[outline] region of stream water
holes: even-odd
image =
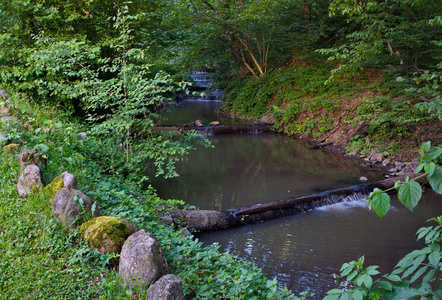
[[[428,191],[412,214],[395,200],[391,211],[381,220],[371,211],[366,208],[364,200],[341,203],[322,207],[306,213],[229,230],[199,234],[198,238],[206,244],[218,243],[221,251],[227,251],[243,259],[254,262],[271,278],[277,277],[279,282],[297,293],[309,288],[316,293],[315,299],[322,299],[326,291],[338,285],[333,277],[344,262],[358,259],[361,255],[365,255],[367,264],[377,264],[383,266],[382,271],[390,271],[404,254],[420,246],[416,244],[415,231],[425,225],[425,221],[442,213],[442,198]],[[192,152],[176,166],[181,177],[166,181],[154,179],[152,183],[162,198],[183,199],[187,203],[202,209],[223,210],[315,193],[358,184],[360,176],[367,176],[371,182],[382,179],[380,174],[361,169],[356,161],[321,150],[309,150],[304,143],[276,134],[236,134],[209,136],[215,148],[202,148]],[[232,124],[233,120],[224,120],[216,111],[219,102],[198,102],[181,102],[180,106],[170,107],[162,114],[163,124],[186,123],[199,119],[206,123],[217,120],[224,124]]]

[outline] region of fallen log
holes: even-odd
[[[222,212],[211,210],[194,210],[178,211],[173,215],[174,223],[179,224],[183,224],[201,232],[227,229],[237,227],[248,224],[253,224],[272,219],[309,211],[315,208],[345,201],[352,201],[364,198],[377,187],[384,190],[394,187],[396,181],[405,181],[405,176],[401,176],[384,180],[374,183],[368,183],[357,185],[351,187],[327,191],[323,193],[286,199],[263,204],[258,204],[236,209],[232,209]],[[425,183],[425,178],[419,178],[418,183]]]

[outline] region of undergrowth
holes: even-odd
[[[27,102],[26,98],[14,94],[9,107],[16,107],[12,113],[20,118],[16,125],[2,125],[2,132],[10,142],[17,143],[20,151],[35,148],[46,153],[48,160],[42,168],[44,180],[50,182],[63,171],[71,172],[78,180],[78,189],[97,201],[101,214],[121,217],[156,235],[166,254],[171,273],[178,275],[182,281],[185,293],[196,299],[300,299],[285,289],[279,291],[277,281],[267,279],[255,265],[243,262],[228,254],[219,253],[216,246],[204,248],[202,243],[183,236],[181,232],[160,224],[158,220],[161,215],[185,203],[177,200],[160,200],[151,187],[145,188],[131,176],[120,172],[112,164],[113,151],[112,140],[82,139],[76,134],[85,127],[74,122],[60,121],[59,116],[66,117],[61,111],[46,107],[39,107]],[[113,255],[100,255],[79,238],[76,230],[68,232],[52,217],[50,201],[41,193],[24,198],[18,196],[15,185],[18,178],[18,152],[10,154],[5,153],[0,149],[0,251],[0,294],[8,299],[144,299],[144,294],[121,285],[117,272],[110,263]]]
[[[273,129],[291,136],[301,136],[321,142],[326,140],[338,128],[344,128],[343,135],[347,132],[347,128],[352,128],[360,122],[365,121],[369,124],[362,143],[352,140],[347,148],[368,152],[372,149],[378,149],[398,152],[412,146],[417,147],[423,141],[421,137],[438,117],[418,107],[421,99],[400,92],[405,90],[404,85],[397,82],[376,70],[372,70],[359,74],[356,78],[336,79],[325,84],[330,75],[331,65],[322,62],[314,58],[304,61],[294,61],[291,65],[273,70],[260,78],[241,78],[225,83],[226,95],[225,93],[224,109],[249,118],[259,119],[266,115],[273,117]],[[346,136],[342,136],[335,142],[340,143]],[[364,142],[367,135],[371,138],[369,142]],[[431,129],[437,133],[436,127]]]

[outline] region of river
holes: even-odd
[[[430,192],[426,192],[423,199],[413,214],[393,199],[392,208],[384,219],[380,220],[373,211],[368,210],[363,199],[321,207],[305,213],[225,231],[205,233],[196,235],[206,245],[218,242],[221,251],[227,251],[243,259],[257,263],[270,278],[277,277],[280,284],[296,292],[310,289],[316,294],[312,299],[321,299],[326,291],[339,285],[335,277],[342,264],[365,255],[367,264],[377,264],[382,266],[381,271],[389,272],[404,254],[423,245],[416,242],[415,231],[425,225],[425,221],[442,213],[442,198]],[[277,134],[231,134],[208,136],[215,148],[199,148],[181,160],[176,167],[181,177],[170,180],[154,179],[152,183],[162,198],[180,199],[201,209],[214,209],[219,211],[309,194],[358,184],[360,176],[366,176],[371,181],[383,179],[379,173],[361,168],[358,162],[326,151],[309,149],[305,143]],[[216,120],[224,124],[235,124],[234,120],[224,118],[215,111],[219,103],[209,101],[182,102],[180,106],[171,107],[162,115],[165,124],[188,123],[200,118],[205,124]]]

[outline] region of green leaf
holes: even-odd
[[[413,181],[409,182],[403,183],[403,185],[399,188],[398,195],[399,200],[411,211],[413,211],[414,207],[416,206],[422,195],[422,189],[420,185],[416,182]]]
[[[417,280],[420,276],[424,274],[428,268],[428,266],[425,266],[421,268],[416,272],[414,274],[410,280],[410,283],[412,283]]]
[[[432,252],[428,257],[428,259],[431,265],[432,264],[436,268],[439,263],[440,259],[440,252]]]
[[[375,194],[373,198],[373,206],[374,210],[378,216],[382,219],[386,214],[388,211],[390,207],[390,198],[388,194],[384,193],[379,193],[381,194]]]
[[[369,289],[371,288],[373,280],[372,282],[372,280],[371,276],[370,276],[366,274],[365,274],[361,277],[363,277],[363,281],[365,286]]]
[[[390,275],[386,277],[387,279],[394,282],[398,282],[402,280],[401,279],[398,275]]]
[[[425,172],[429,174],[429,176],[433,175],[434,172],[436,168],[436,166],[434,162],[430,162],[429,164],[425,164],[425,168],[424,166]]]
[[[392,286],[390,282],[384,281],[380,281],[379,284],[384,290],[392,291]]]
[[[442,194],[442,171],[439,167],[438,169],[436,169],[432,175],[427,177],[428,180],[433,190],[437,193]]]
[[[354,291],[353,295],[353,299],[356,300],[363,300],[363,293],[361,291],[357,290],[355,291]]]

